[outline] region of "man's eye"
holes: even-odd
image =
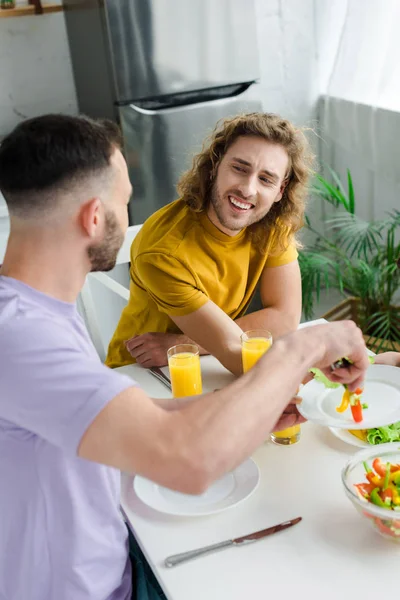
[[[264,183],[273,183],[270,180],[264,177],[260,177],[260,180]]]
[[[237,165],[233,165],[233,169],[240,172],[245,172],[245,169]]]

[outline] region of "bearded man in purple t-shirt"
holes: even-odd
[[[0,145],[0,186],[10,213],[10,236],[0,275],[0,598],[6,600],[151,600],[165,597],[130,537],[136,559],[130,560],[128,532],[119,512],[119,470],[140,474],[168,487],[187,493],[200,493],[224,473],[238,465],[264,441],[270,431],[293,426],[301,420],[291,399],[312,365],[330,373],[329,365],[342,355],[351,358],[352,366],[329,375],[335,380],[348,383],[351,390],[361,385],[368,362],[361,333],[353,323],[337,323],[304,329],[280,339],[251,370],[224,389],[195,398],[152,400],[128,378],[104,366],[99,360],[75,305],[88,271],[112,269],[128,224],[127,207],[132,190],[116,124],[80,117],[49,115],[22,122]]]

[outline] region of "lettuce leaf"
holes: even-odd
[[[399,421],[391,425],[377,428],[372,428],[367,431],[367,440],[369,444],[376,445],[389,442],[400,442],[400,421]]]
[[[314,374],[314,380],[325,385],[326,388],[333,389],[340,387],[341,385],[340,383],[336,383],[331,381],[326,377],[324,373],[317,368],[310,368],[309,371],[310,372]]]

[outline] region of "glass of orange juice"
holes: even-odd
[[[181,397],[197,395],[202,393],[202,385],[200,359],[198,346],[194,344],[180,344],[170,348],[167,353],[168,355],[168,362],[172,388],[172,395],[177,398]]]
[[[281,431],[273,432],[271,434],[271,439],[275,444],[282,445],[292,445],[296,443],[300,440],[301,430],[300,425],[296,425],[285,429]]]
[[[247,372],[272,345],[272,334],[266,330],[256,329],[245,332],[241,335],[242,361],[243,367],[243,372]]]
[[[301,430],[300,424],[290,427],[283,430],[271,433],[271,439],[275,444],[282,445],[292,445],[296,443],[300,440]]]

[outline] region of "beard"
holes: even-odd
[[[115,216],[111,211],[107,211],[105,218],[105,230],[103,240],[89,247],[87,251],[91,266],[91,272],[104,271],[110,271],[115,266],[118,253],[124,241],[124,235]]]
[[[235,232],[243,229],[261,221],[268,213],[271,207],[268,208],[260,212],[256,205],[251,209],[246,212],[240,213],[236,215],[229,211],[229,195],[231,194],[246,201],[238,189],[232,189],[223,196],[220,193],[217,184],[214,183],[211,191],[210,202],[212,206],[220,224],[227,229]]]

